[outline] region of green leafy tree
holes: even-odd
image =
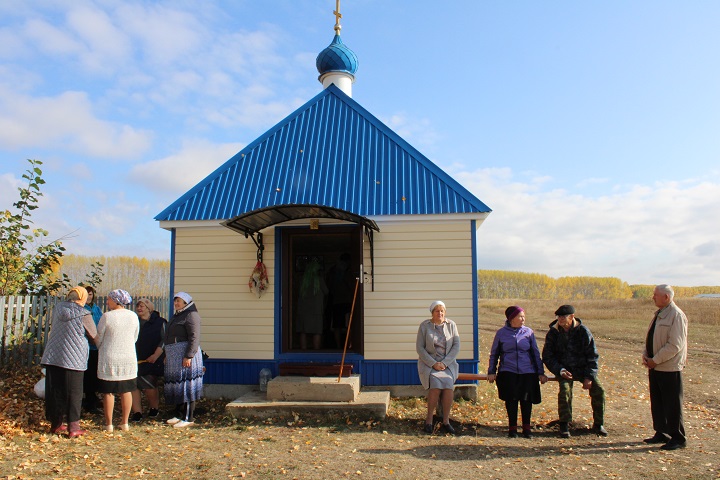
[[[60,239],[47,242],[48,232],[41,228],[33,228],[31,218],[33,211],[38,208],[38,198],[42,196],[41,187],[45,182],[42,177],[41,161],[28,159],[30,167],[21,177],[28,182],[25,186],[18,188],[20,199],[13,204],[15,211],[6,210],[0,213],[0,295],[35,294],[53,294],[70,284],[67,276],[55,274],[54,270],[57,266],[65,250]]]
[[[91,286],[97,290],[102,282],[105,273],[103,269],[104,264],[99,261],[96,261],[90,265],[90,272],[87,273],[84,281],[80,282],[80,286]]]

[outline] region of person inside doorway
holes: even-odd
[[[300,334],[300,347],[305,351],[308,347],[308,338],[312,338],[312,348],[317,351],[321,348],[324,325],[325,303],[329,291],[321,270],[322,266],[317,258],[313,258],[306,266],[300,285],[296,322],[296,332]]]
[[[349,253],[343,253],[339,258],[338,262],[329,269],[327,277],[327,283],[329,290],[329,303],[331,307],[331,326],[337,349],[343,349],[350,319],[354,290],[354,280],[350,271],[350,263],[351,257]],[[350,344],[347,348],[351,348]]]

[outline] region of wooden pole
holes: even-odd
[[[346,337],[344,345],[341,363],[338,379],[336,383],[340,383],[343,371],[344,364],[350,333],[352,321],[357,294],[359,283],[360,278],[356,276],[356,282],[351,309],[350,315],[347,327]]]

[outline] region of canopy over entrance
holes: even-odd
[[[351,222],[361,225],[371,230],[379,231],[377,224],[372,220],[354,213],[332,207],[318,205],[300,204],[285,204],[271,206],[259,209],[239,215],[222,223],[226,227],[248,236],[252,236],[265,228],[291,220],[313,218],[329,218]]]
[[[328,218],[346,221],[363,226],[366,235],[369,241],[371,266],[370,273],[372,281],[372,287],[374,291],[374,256],[373,231],[380,231],[375,221],[348,211],[326,206],[307,204],[284,204],[266,207],[242,214],[223,222],[222,225],[251,238],[258,248],[257,255],[258,261],[262,262],[262,257],[264,248],[261,230],[268,227],[291,220],[314,218]]]

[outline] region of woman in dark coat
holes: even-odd
[[[203,376],[204,372],[202,354],[200,347],[200,333],[201,319],[196,307],[190,295],[184,292],[177,292],[174,297],[174,306],[175,312],[167,326],[164,346],[166,357],[164,373],[164,389],[165,401],[167,405],[176,404],[176,416],[166,422],[176,428],[184,428],[190,426],[194,423],[194,413],[196,401],[202,397],[203,389]]]
[[[84,396],[83,407],[87,412],[94,413],[100,413],[102,404],[97,395],[99,381],[97,377],[98,357],[99,353],[96,345],[89,341],[89,350],[88,367],[84,374]],[[84,308],[91,313],[96,328],[103,313],[96,303],[96,292],[93,286],[88,285],[84,287],[88,293],[88,298]]]
[[[153,302],[147,298],[140,298],[136,304],[136,310],[140,323],[140,332],[135,345],[138,363],[137,389],[132,392],[132,412],[131,420],[136,423],[143,419],[141,391],[145,394],[149,408],[148,417],[155,420],[159,414],[159,399],[158,382],[164,373],[164,341],[166,333],[167,321],[154,308]]]

